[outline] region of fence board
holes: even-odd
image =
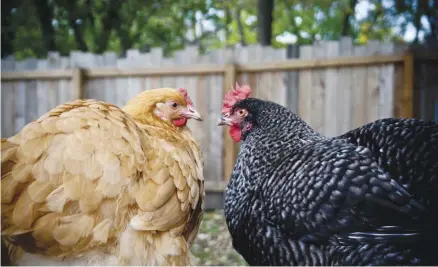
[[[223,168],[224,160],[224,152],[223,150],[225,142],[223,136],[227,134],[227,129],[217,130],[217,121],[222,108],[222,97],[224,90],[224,81],[222,75],[212,75],[210,79],[210,87],[205,90],[209,90],[209,101],[208,99],[209,107],[208,124],[210,140],[211,140],[208,144],[209,148],[208,150],[210,154],[206,157],[205,156],[206,169],[210,170],[206,173],[206,178],[216,182],[225,180],[230,178],[225,176]],[[228,49],[222,49],[222,54],[215,50],[209,58],[211,61],[220,63],[222,59],[224,63],[232,63],[234,56],[233,51]]]
[[[235,50],[236,56],[235,62],[238,64],[249,62],[249,58],[248,53],[249,55],[249,49],[244,47],[237,47]],[[249,84],[249,80],[248,73],[244,72],[241,72],[237,74],[236,81],[242,84],[244,83]],[[234,86],[234,84],[232,85],[228,85],[230,86]]]
[[[152,48],[150,54],[151,52],[151,61],[154,67],[161,67],[162,63],[163,52],[162,48]],[[153,77],[151,80],[151,88],[156,88],[160,87],[161,79],[158,77]]]
[[[37,84],[35,80],[31,80],[26,82],[26,102],[25,121],[26,123],[37,119],[39,115],[38,112],[38,102],[36,101],[37,97]],[[36,69],[37,65],[37,59],[28,59],[26,62],[26,69],[31,70],[32,70]]]
[[[312,110],[312,98],[311,100],[312,92],[312,70],[301,70],[299,73],[299,94],[298,92],[299,101],[298,108],[299,112],[299,116],[306,122],[310,123]],[[312,46],[300,46],[300,59],[312,59]]]
[[[272,76],[272,72],[264,72],[256,74],[257,83],[255,96],[262,99],[272,101],[273,99],[274,91],[277,90],[273,82]],[[273,61],[273,53],[272,48],[268,47],[265,48],[260,45],[254,46],[254,51],[250,53],[252,57],[255,62],[268,62]]]
[[[16,133],[15,130],[15,95],[13,82],[2,82],[1,91],[2,104],[1,106],[2,110],[1,123],[2,129],[1,134],[2,132],[2,137],[8,137]],[[2,72],[7,71],[13,71],[15,68],[15,62],[12,56],[6,60],[2,60],[1,69],[2,67]]]
[[[128,77],[116,77],[115,80],[115,85],[116,97],[115,104],[120,107],[121,107],[125,105],[127,101],[126,96],[126,92],[128,84]],[[127,59],[125,58],[119,58],[116,63],[116,67],[120,69],[123,69],[126,64]]]
[[[37,107],[38,115],[40,116],[45,113],[49,110],[48,100],[47,96],[48,92],[46,87],[47,81],[43,80],[37,80],[37,95],[38,103]],[[47,69],[47,60],[38,60],[37,65],[37,69],[39,70],[43,70]]]
[[[59,84],[59,80],[49,80],[45,82],[47,83],[46,84],[47,104],[47,111],[55,107],[59,104],[59,94],[57,86]],[[46,68],[50,70],[57,69],[59,68],[57,60],[57,57],[59,57],[59,53],[53,52],[49,53],[48,60],[47,58]],[[40,114],[38,115],[40,116],[44,113]]]
[[[324,133],[324,108],[325,86],[325,70],[321,69],[312,70],[312,78],[311,95],[312,93],[311,102],[311,112],[309,124],[313,127],[316,131]],[[312,58],[323,59],[326,57],[326,41],[318,41],[313,44]]]
[[[366,122],[370,122],[378,118],[378,107],[380,91],[381,90],[379,80],[379,66],[367,66],[367,78],[366,101]],[[377,54],[379,49],[380,41],[370,40],[366,46],[366,55],[373,55]]]
[[[270,88],[271,93],[270,100],[282,105],[286,107],[288,106],[288,99],[286,79],[286,73],[282,71],[275,71],[271,73],[270,82],[272,87],[268,87],[264,90],[269,90]],[[286,49],[270,49],[271,56],[271,61],[286,60]]]
[[[117,95],[117,89],[114,82],[114,79],[110,78],[103,78],[103,86],[102,91],[103,89],[105,99],[107,102],[115,104],[116,103]],[[116,66],[117,62],[117,56],[115,52],[105,52],[103,56],[104,68],[108,68]]]
[[[72,90],[70,85],[70,81],[66,79],[60,79],[59,82],[59,97],[58,99],[59,103],[63,103],[67,102],[72,101]],[[66,57],[61,57],[57,60],[59,60],[59,68],[63,70],[68,69],[70,69],[70,58]]]
[[[379,76],[379,85],[378,108],[378,114],[377,119],[389,117],[393,116],[394,94],[393,92],[394,88],[394,64],[386,64],[380,67]],[[392,54],[394,51],[394,44],[386,42],[381,44],[379,48],[379,52],[385,55]]]
[[[26,123],[26,81],[16,81],[15,83],[14,81],[15,97],[15,132],[17,132],[22,128],[23,128]],[[15,70],[19,71],[26,70],[26,61],[19,61],[21,62],[17,62],[15,66]]]
[[[353,100],[354,111],[353,122],[353,128],[359,127],[367,122],[366,113],[367,101],[366,103],[367,97],[367,71],[366,67],[357,67],[353,68],[353,79],[354,83]],[[355,46],[353,50],[354,55],[359,56],[363,56],[366,54],[366,50],[365,46]]]
[[[339,70],[336,68],[329,68],[325,71],[324,84],[325,89],[324,94],[324,106],[323,113],[325,134],[331,137],[336,135],[339,133],[338,124],[339,120],[338,115],[340,111],[338,104],[339,91],[337,87],[338,75]],[[335,41],[330,41],[325,44],[325,50],[326,58],[335,57],[339,56],[339,42]]]
[[[351,68],[340,68],[339,71],[337,90],[338,90],[337,99],[337,119],[338,133],[344,133],[353,128],[352,116],[354,111],[353,108],[355,107],[351,104],[354,101],[353,96],[354,85],[353,82],[354,81],[352,76],[353,72]],[[343,57],[344,56],[353,56],[353,41],[351,37],[344,37],[340,39],[339,50],[339,55]]]
[[[299,71],[291,71],[285,73],[286,92],[287,96],[286,98],[287,100],[288,108],[295,113],[299,112],[298,105],[299,107]],[[299,58],[299,46],[297,45],[289,45],[287,49],[286,58],[290,59],[294,59]]]

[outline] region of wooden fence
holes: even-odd
[[[410,48],[411,53],[414,59],[414,69],[413,112],[413,116],[421,119],[438,121],[438,43],[433,44],[414,46]]]
[[[148,53],[141,53],[137,50],[128,50],[125,58],[118,58],[115,53],[110,52],[100,55],[72,51],[69,57],[62,57],[57,53],[50,53],[45,60],[30,59],[22,61],[11,59],[2,60],[1,103],[2,137],[8,137],[18,132],[24,125],[40,116],[58,104],[78,98],[92,98],[109,102],[122,106],[139,91],[161,87],[185,87],[204,118],[204,122],[190,122],[189,126],[202,146],[205,159],[206,190],[215,197],[207,198],[207,207],[221,207],[223,190],[234,165],[237,147],[227,134],[227,129],[220,129],[215,125],[220,114],[223,94],[236,82],[249,83],[253,90],[253,96],[274,101],[289,108],[297,113],[315,129],[329,136],[334,136],[379,118],[397,116],[412,117],[412,84],[413,60],[410,54],[404,52],[406,48],[392,43],[369,42],[366,46],[354,46],[350,37],[338,41],[321,41],[308,46],[291,46],[286,49],[274,49],[270,47],[253,46],[222,49],[200,56],[196,47],[189,47],[182,51],[176,52],[173,58],[164,58],[160,48],[153,49]]]

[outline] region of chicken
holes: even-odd
[[[350,143],[345,137],[328,138],[316,132],[295,114],[278,104],[248,97],[250,89],[238,87],[226,95],[219,125],[229,125],[231,135],[236,142],[242,141],[237,161],[225,194],[225,216],[235,249],[252,265],[437,265],[436,242],[438,231],[433,223],[435,206],[426,207],[398,182],[391,177],[392,173],[379,166],[379,159],[369,148]],[[429,161],[438,156],[430,155]]]
[[[22,265],[190,265],[189,249],[197,234],[204,209],[204,197],[203,160],[199,145],[186,126],[188,119],[202,120],[201,116],[195,109],[185,89],[161,88],[142,92],[127,103],[123,109],[108,103],[92,100],[78,100],[58,106],[34,122],[29,123],[15,136],[2,140],[1,200],[2,208],[2,237],[8,247],[11,263]]]

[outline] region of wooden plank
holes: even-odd
[[[7,82],[2,81],[1,88],[1,135],[3,138],[10,137],[15,133],[15,92],[14,85],[11,81]],[[1,68],[2,72],[7,71],[13,71],[15,67],[15,59],[11,56],[2,61]]]
[[[351,68],[342,67],[339,71],[338,82],[338,87],[339,91],[337,95],[338,100],[337,105],[337,115],[338,121],[337,125],[339,134],[345,133],[353,128],[352,116],[354,113],[353,109],[354,105],[354,101],[352,93],[354,89],[354,82],[352,78],[353,73]],[[351,37],[344,37],[340,39],[339,48],[339,52],[340,56],[352,56],[353,52],[353,41]]]
[[[236,67],[238,72],[252,72],[275,71],[281,71],[333,67],[340,67],[370,65],[376,65],[381,64],[394,63],[403,61],[403,55],[390,55],[388,56],[354,57],[337,58],[329,60],[299,60],[289,61],[285,60],[280,62],[263,63],[253,64],[240,64]],[[201,73],[208,74],[223,73],[225,66],[216,64],[203,65],[203,64],[190,65],[183,68],[174,67],[170,68],[161,68],[121,69],[115,68],[87,69],[85,73],[87,78],[137,76],[175,76],[179,75],[186,76],[195,76]],[[37,79],[41,80],[50,79],[71,78],[72,74],[69,70],[55,70],[53,71],[35,71],[13,72],[5,72],[1,74],[1,80],[22,80]]]
[[[141,64],[141,66],[146,67],[150,67],[152,66],[152,62],[151,53],[149,52],[145,53],[142,53],[140,58]],[[140,92],[147,90],[151,88],[150,83],[151,85],[151,78],[146,76],[147,77],[138,77],[142,79],[140,79]]]
[[[367,78],[366,101],[366,123],[371,122],[378,119],[378,111],[380,90],[381,90],[379,82],[380,75],[379,74],[380,70],[379,66],[375,65],[371,65],[367,67],[367,75],[366,80]],[[376,56],[378,53],[380,45],[380,42],[375,40],[370,40],[366,46],[366,54],[372,56]]]
[[[45,81],[46,85],[46,90],[47,104],[49,109],[52,109],[59,105],[59,92],[58,88],[59,80],[47,80]],[[46,67],[50,70],[54,70],[59,68],[59,62],[56,60],[60,57],[58,52],[49,52],[47,59],[47,63]]]
[[[210,87],[211,76],[201,75],[197,79],[196,91],[198,102],[195,107],[201,115],[203,117],[203,121],[200,125],[202,128],[203,133],[201,142],[201,146],[202,152],[204,156],[204,177],[205,181],[210,181],[218,179],[215,167],[217,164],[212,164],[212,158],[211,154],[210,145],[212,142],[210,129],[213,127],[216,128],[216,131],[221,132],[213,125],[211,125],[212,119],[210,116],[211,114],[210,109],[210,104],[211,94],[215,93],[211,90],[207,90],[207,87]],[[197,62],[203,64],[208,63],[208,58],[204,56],[200,56],[197,58]]]
[[[2,81],[25,80],[51,80],[55,79],[56,80],[62,78],[71,78],[72,74],[71,71],[67,70],[39,71],[27,71],[7,72],[3,72],[1,73],[1,77]]]
[[[114,78],[110,77],[103,77],[103,84],[104,88],[101,89],[104,91],[104,97],[105,101],[114,104],[116,104],[116,90],[117,90],[115,85]],[[106,68],[113,68],[116,66],[117,62],[117,54],[114,52],[105,52],[103,56],[103,66]]]
[[[285,107],[288,107],[288,96],[286,80],[286,73],[282,71],[278,71],[274,72],[271,72],[271,86],[272,90],[271,97],[275,102]],[[274,49],[271,48],[272,60],[276,61],[277,60],[286,60],[286,48]]]
[[[418,117],[424,120],[435,120],[435,109],[436,101],[438,101],[438,83],[436,77],[436,73],[438,73],[438,65],[431,61],[415,61],[414,70],[414,82],[415,90],[419,92],[420,98],[415,100],[418,102],[412,102],[415,103],[419,111]]]
[[[93,78],[110,76],[114,77],[141,76],[179,76],[177,75],[186,76],[196,76],[199,74],[210,74],[221,73],[224,71],[224,67],[220,65],[205,65],[198,64],[191,66],[187,66],[183,68],[177,67],[156,68],[126,69],[91,69],[86,71],[86,75]]]
[[[224,148],[223,153],[223,172],[226,182],[230,179],[235,163],[237,156],[237,147],[235,143],[231,138],[228,132],[228,127],[224,127],[223,140],[224,140],[223,145]],[[224,80],[223,96],[230,90],[229,85],[234,83],[236,79],[236,64],[227,64],[225,69]]]
[[[326,85],[325,80],[325,69],[312,69],[311,97],[311,114],[309,123],[311,127],[315,129],[319,133],[325,134],[324,112],[325,110],[324,106],[325,102],[324,100],[325,96]],[[314,59],[316,58],[320,60],[326,58],[326,41],[316,41],[313,45],[313,50],[312,55]]]
[[[26,82],[25,80],[21,80],[19,81],[15,81],[14,85],[15,91],[16,89],[15,96],[15,108],[16,106],[14,117],[15,115],[15,125],[14,134],[17,133],[25,126],[26,122]],[[15,69],[18,71],[22,71],[26,69],[26,62],[24,61],[17,61],[15,65]]]
[[[93,99],[101,101],[104,101],[105,99],[104,83],[102,79],[89,79],[84,75],[83,77],[86,90],[85,89],[86,97],[86,98]],[[81,69],[85,70],[84,71],[89,68],[100,68],[104,66],[104,55],[99,55],[86,53],[85,58],[86,56],[87,63],[86,67]]]
[[[210,117],[209,126],[210,136],[211,142],[209,143],[210,157],[211,165],[214,165],[213,169],[215,176],[215,180],[221,181],[223,180],[227,181],[230,177],[225,175],[223,171],[223,157],[224,141],[226,137],[224,135],[228,133],[228,129],[224,129],[220,130],[217,126],[217,120],[221,113],[225,84],[224,80],[224,76],[221,74],[215,74],[211,79],[211,88],[206,88],[210,93]],[[225,56],[226,62],[231,62],[234,57],[234,49],[227,48],[225,51]],[[213,62],[218,62],[219,58],[215,57]],[[227,91],[230,89],[228,87]],[[210,57],[210,61],[212,60]]]
[[[76,69],[73,69],[72,83],[72,99],[74,100],[79,99],[83,99],[84,97],[84,84],[83,73],[83,69],[78,68],[74,68]]]
[[[394,117],[394,97],[393,99],[394,94],[393,89],[394,91],[394,64],[388,64],[380,67],[379,85],[380,91],[379,89],[378,115],[378,119],[390,117]],[[387,42],[381,44],[379,48],[379,52],[383,54],[392,54],[394,51],[394,44],[391,42]]]
[[[236,56],[235,63],[237,64],[236,66],[236,73],[237,71],[236,77],[236,81],[240,84],[245,84],[243,83],[249,84],[249,80],[248,73],[244,71],[239,71],[238,67],[237,66],[242,66],[247,63],[249,56],[249,52],[247,48],[248,47],[235,47],[234,51]],[[234,86],[235,83],[231,85],[226,85],[228,86],[228,91],[231,87],[230,86]]]
[[[156,47],[158,48],[152,48],[150,54],[151,52],[151,61],[155,68],[160,67],[162,70],[161,66],[163,57],[163,51],[161,47]],[[162,76],[165,74],[158,74],[158,75],[151,77],[150,81],[151,81],[149,90],[150,89],[157,88],[161,87],[161,79],[158,77],[156,76]],[[179,74],[175,72],[174,75],[178,75]]]
[[[44,114],[49,111],[48,99],[47,94],[47,80],[39,80],[41,79],[37,80],[37,97],[38,101],[37,110],[38,116],[42,116]],[[47,60],[38,60],[37,64],[37,68],[39,71],[48,69],[47,68],[47,64],[48,64]]]
[[[272,100],[272,89],[273,89],[272,85],[271,72],[259,72],[257,73],[252,73],[248,74],[251,88],[253,88],[254,96],[261,99],[268,100]],[[247,47],[249,55],[251,55],[247,60],[247,64],[252,62],[257,63],[264,62],[268,62],[272,61],[272,56],[271,52],[270,47],[261,46],[259,43],[255,45],[250,45]],[[255,84],[252,82],[255,77]]]
[[[299,91],[298,95],[299,99],[298,110],[299,111],[298,115],[307,123],[309,123],[311,118],[311,102],[312,96],[311,91],[312,75],[312,71],[309,69],[304,69],[299,72]],[[312,46],[308,45],[304,46],[299,46],[300,52],[299,51],[300,59],[306,60],[312,58]]]
[[[26,82],[26,101],[25,122],[26,124],[37,119],[39,117],[38,110],[38,101],[35,100],[38,98],[37,93],[37,84],[36,80],[29,80],[27,81]],[[30,70],[34,70],[37,68],[38,60],[33,58],[26,60],[26,69]]]
[[[167,76],[165,75],[161,77],[161,86],[159,87],[174,88],[178,85],[176,85],[176,79],[173,77],[175,76]],[[176,63],[174,58],[163,58],[162,61],[162,67],[165,68],[170,68],[174,67]],[[184,58],[187,59],[189,55],[187,53],[186,55],[186,50],[183,50]],[[191,77],[192,79],[197,77],[191,76],[187,76],[183,77],[186,78]],[[184,65],[188,63],[189,62],[181,64]]]
[[[141,89],[141,81],[144,77],[134,77],[130,76],[132,77],[128,77],[127,84],[128,82],[128,87],[126,98],[126,102],[128,101],[140,93]],[[131,49],[127,51],[127,67],[134,68],[141,68],[143,67],[142,56],[143,56],[138,49]]]
[[[225,134],[228,133],[228,129],[224,129],[218,128],[217,123],[221,113],[224,90],[225,85],[222,74],[215,74],[209,77],[209,87],[205,89],[208,96],[209,111],[208,120],[209,143],[207,144],[209,153],[207,158],[205,158],[205,165],[204,170],[208,170],[208,174],[205,178],[212,181],[223,181],[230,178],[226,177],[223,172],[223,160]],[[210,52],[206,59],[207,62],[213,63],[228,62],[228,60],[233,58],[233,49],[222,49]],[[228,86],[227,91],[231,88]]]
[[[144,55],[139,53],[141,52],[137,49],[129,49],[126,55],[129,61],[130,66],[137,68],[141,68],[146,66],[145,62],[143,61]],[[143,77],[129,77],[128,82],[129,88],[127,100],[129,101],[129,100],[138,95],[141,91],[141,82],[143,79]]]
[[[104,100],[100,97],[104,95],[104,93],[101,89],[99,85],[99,79],[87,79],[84,74],[85,70],[91,68],[98,68],[102,66],[103,59],[101,55],[94,54],[86,52],[88,53],[80,53],[77,64],[78,63],[77,67],[81,68],[82,82],[83,90],[82,88],[83,94],[82,98],[87,99]]]
[[[322,58],[318,59],[286,61],[278,61],[269,63],[247,64],[238,64],[237,68],[239,72],[255,72],[288,70],[311,69],[334,67],[343,67],[360,66],[375,65],[392,63],[401,62],[403,61],[403,55],[394,55],[384,56],[378,55],[380,56],[366,56],[344,57],[329,59],[324,59]]]
[[[58,98],[59,104],[60,104],[72,101],[71,79],[60,79],[59,81]],[[69,69],[70,69],[70,58],[68,57],[60,57],[59,60],[59,68],[64,70]]]
[[[407,52],[404,57],[404,84],[402,96],[402,105],[403,107],[401,111],[401,117],[410,118],[413,116],[413,63],[413,59],[412,55],[408,52]]]
[[[262,61],[261,54],[261,46],[254,45],[250,45],[246,47],[243,48],[248,51],[247,56],[246,58],[241,58],[245,64],[258,64]],[[258,78],[260,74],[261,73],[254,72],[250,72],[252,73],[247,73],[248,80],[247,81],[252,90],[252,96],[262,98],[263,96],[263,91],[265,91],[263,88],[259,87],[260,80]],[[239,64],[235,67],[238,68]]]
[[[367,81],[366,76],[367,78],[366,66],[360,66],[353,69],[352,72],[353,72],[352,77],[354,85],[354,88],[352,96],[354,108],[353,109],[353,128],[357,128],[367,123],[366,114],[366,95]],[[364,55],[366,52],[365,46],[355,46],[353,50],[353,54],[360,56]]]
[[[202,95],[198,95],[198,91],[197,87],[198,83],[198,77],[192,76],[185,76],[184,79],[184,87],[187,91],[187,92],[191,99],[194,104],[195,108],[203,110],[202,106],[205,105],[205,100]],[[189,120],[187,125],[191,129],[196,140],[203,146],[205,145],[205,135],[207,134],[204,130],[203,123],[195,120]],[[198,56],[198,46],[187,46],[184,50],[184,60],[185,64],[192,65],[197,62]],[[175,82],[175,78],[171,80],[167,80],[172,87],[172,81]],[[179,83],[176,87],[180,87]],[[200,113],[204,116],[205,114]]]
[[[338,86],[338,80],[339,70],[336,68],[329,68],[325,70],[324,85],[325,83],[324,99],[323,97],[324,105],[323,115],[324,121],[324,132],[326,136],[333,137],[342,133],[339,130],[338,124],[340,120],[338,116],[339,111],[338,107],[343,103],[338,103],[338,101],[340,94]],[[334,57],[338,57],[339,53],[339,41],[328,41],[325,45],[325,54],[327,58]]]
[[[88,84],[84,84],[84,77],[85,73],[81,68],[87,65],[83,61],[83,53],[80,51],[71,51],[70,54],[70,60],[72,76],[71,85],[71,96],[72,100],[83,99],[87,97],[88,95],[87,88]]]
[[[299,71],[291,71],[289,72],[285,72],[285,77],[287,106],[291,111],[297,114],[299,113]],[[290,45],[287,47],[286,58],[291,59],[295,60],[295,59],[299,58],[299,45]]]
[[[402,97],[404,85],[403,87],[404,78],[403,76],[404,68],[404,64],[398,64],[395,66],[394,81],[394,117],[398,118],[402,117],[402,110],[403,108]]]
[[[120,107],[122,107],[126,104],[128,100],[126,97],[127,93],[128,81],[128,77],[130,76],[115,76],[114,85],[115,83],[116,97],[115,104]],[[120,69],[124,68],[127,64],[127,59],[125,58],[118,58],[116,64],[117,68],[121,68]]]

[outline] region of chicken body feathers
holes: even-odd
[[[374,158],[381,168],[406,189],[410,191],[415,199],[427,207],[438,207],[438,172],[438,148],[438,123],[412,119],[388,118],[375,121],[348,132],[336,138],[345,140],[356,145],[366,147],[372,152]]]
[[[431,264],[433,252],[430,240],[436,236],[436,229],[430,228],[424,218],[424,214],[430,214],[425,206],[392,177],[390,173],[381,167],[371,148],[354,145],[343,139],[329,139],[315,132],[297,116],[281,106],[271,102],[248,99],[237,104],[237,107],[247,109],[251,116],[252,130],[244,138],[234,170],[226,191],[225,211],[228,227],[233,239],[233,247],[252,265],[370,265]],[[423,239],[423,243],[419,243],[419,237]]]
[[[156,265],[189,264],[187,248],[196,235],[203,209],[203,160],[199,147],[192,137],[188,129],[171,132],[147,125],[139,124],[119,108],[107,103],[91,100],[79,100],[58,106],[34,122],[28,124],[16,135],[2,142],[2,235],[11,248],[47,256],[60,257],[77,256],[91,250],[118,256],[116,264],[152,264]]]

